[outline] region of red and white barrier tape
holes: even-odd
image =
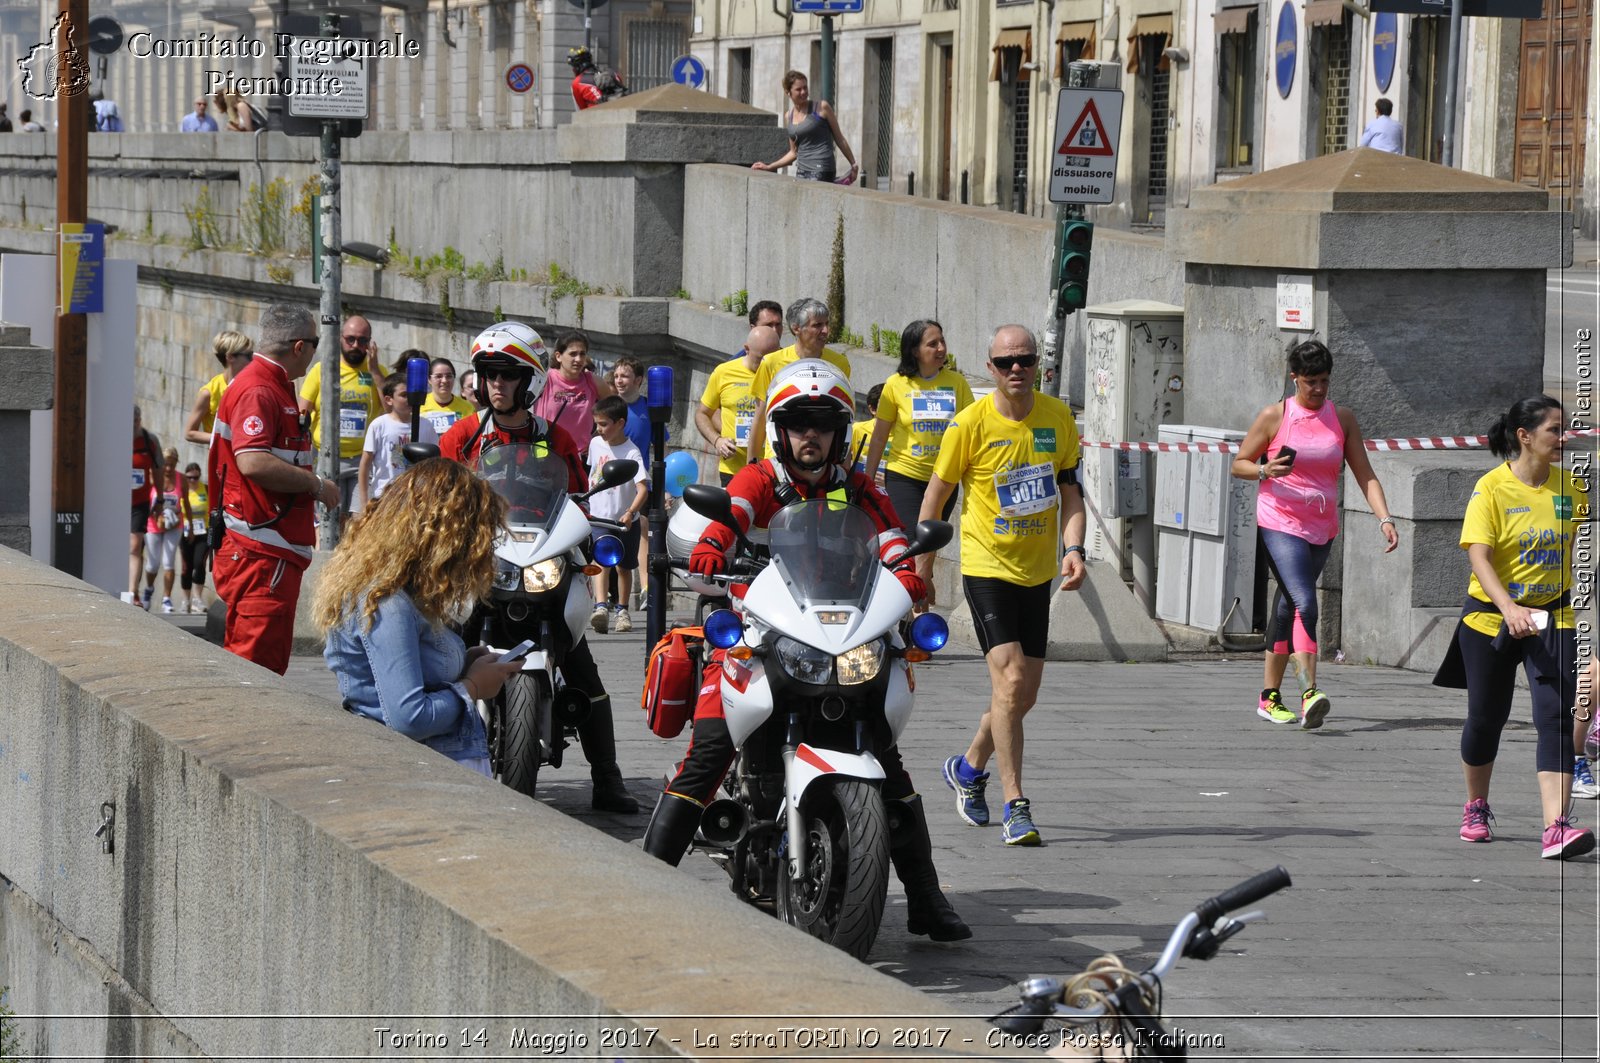
[[[1487,436],[1468,436],[1397,438],[1365,441],[1365,449],[1373,451],[1467,450],[1487,447]],[[1195,443],[1107,442],[1085,440],[1079,445],[1086,447],[1151,452],[1238,453],[1238,443]],[[1592,429],[1568,433],[1566,439],[1572,439],[1595,436],[1600,433]]]

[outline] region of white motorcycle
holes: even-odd
[[[522,670],[509,678],[498,696],[478,704],[487,726],[492,768],[505,785],[532,796],[542,763],[560,768],[569,737],[586,718],[590,705],[588,693],[563,685],[560,670],[564,659],[585,637],[594,602],[589,577],[621,561],[620,525],[586,516],[578,503],[597,493],[633,482],[638,464],[630,459],[607,462],[591,491],[581,496],[568,495],[568,465],[541,444],[518,443],[494,447],[481,453],[473,468],[508,504],[507,526],[495,546],[496,574],[488,605],[482,610],[481,642],[496,653],[524,651]]]
[[[703,622],[707,642],[726,651],[721,686],[725,719],[740,756],[722,787],[728,796],[709,803],[701,818],[701,846],[718,849],[735,894],[748,901],[774,900],[779,918],[864,960],[876,938],[884,910],[892,835],[903,819],[901,802],[885,802],[880,787],[886,774],[875,753],[896,742],[913,712],[912,662],[925,660],[948,640],[948,628],[938,614],[926,613],[909,624],[910,646],[901,635],[901,621],[914,603],[878,556],[878,530],[865,511],[843,502],[820,499],[783,507],[768,525],[770,561],[763,561],[742,534],[729,579],[749,584],[731,609],[718,609]],[[684,502],[698,513],[737,530],[726,490],[693,484],[684,490]],[[927,520],[914,529],[904,558],[938,550],[952,538],[949,523]]]

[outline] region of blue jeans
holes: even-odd
[[[1268,631],[1270,652],[1281,654],[1296,652],[1317,653],[1316,635],[1318,614],[1316,584],[1331,552],[1334,540],[1320,545],[1314,545],[1289,533],[1261,528],[1260,532],[1270,565],[1283,591]]]

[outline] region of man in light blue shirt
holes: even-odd
[[[1376,116],[1368,123],[1359,140],[1359,145],[1397,154],[1403,154],[1403,130],[1401,124],[1392,118],[1393,104],[1388,98],[1381,98],[1376,101]]]
[[[204,97],[199,97],[194,102],[194,111],[183,118],[180,128],[183,133],[206,132],[218,132],[217,122],[207,114],[208,103]]]

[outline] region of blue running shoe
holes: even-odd
[[[1003,818],[1003,840],[1006,845],[1017,846],[1041,846],[1042,840],[1031,819],[1031,804],[1027,798],[1017,798],[1006,805]]]
[[[963,755],[955,755],[944,761],[943,775],[947,785],[957,793],[957,812],[961,819],[968,824],[981,827],[989,825],[990,817],[985,797],[985,788],[990,777],[988,773],[981,773],[975,776],[970,783],[963,782],[957,766],[963,762]]]

